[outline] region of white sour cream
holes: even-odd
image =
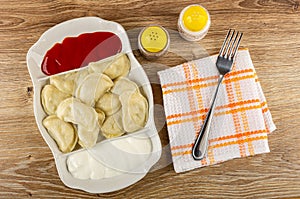
[[[149,157],[152,150],[152,145],[151,141],[148,136],[142,134],[137,135],[131,135],[112,140],[110,140],[97,144],[91,149],[76,152],[67,158],[67,163],[68,169],[72,176],[79,179],[97,179],[108,178],[126,173],[131,173],[142,172],[138,168],[143,169],[143,165]]]

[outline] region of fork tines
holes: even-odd
[[[219,56],[222,57],[230,59],[233,59],[235,56],[237,50],[239,46],[241,39],[244,33],[230,29],[229,30],[224,41],[219,53]]]

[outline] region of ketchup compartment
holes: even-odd
[[[90,62],[94,62],[114,55],[122,51],[122,45],[121,41],[119,37],[113,33],[109,32],[95,32],[93,33],[86,33],[82,34],[77,37],[68,37],[63,40],[62,43],[57,43],[48,51],[44,57],[41,68],[42,72],[48,76],[71,70],[78,68],[87,66]]]

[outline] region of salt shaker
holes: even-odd
[[[142,29],[138,37],[138,46],[141,53],[145,58],[149,60],[153,60],[158,58],[165,54],[169,48],[170,40],[169,34],[167,30],[161,26],[156,25],[152,25]]]

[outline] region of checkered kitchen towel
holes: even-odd
[[[164,106],[171,149],[174,168],[177,173],[187,171],[196,168],[214,164],[231,159],[269,152],[267,135],[276,129],[274,124],[252,62],[248,50],[242,50],[238,52],[235,64],[232,71],[226,75],[220,87],[216,107],[209,138],[208,156],[200,161],[196,161],[192,158],[191,149],[198,133],[207,113],[213,93],[215,90],[219,74],[215,64],[217,56],[213,56],[190,62],[158,72],[160,78],[163,95]]]

